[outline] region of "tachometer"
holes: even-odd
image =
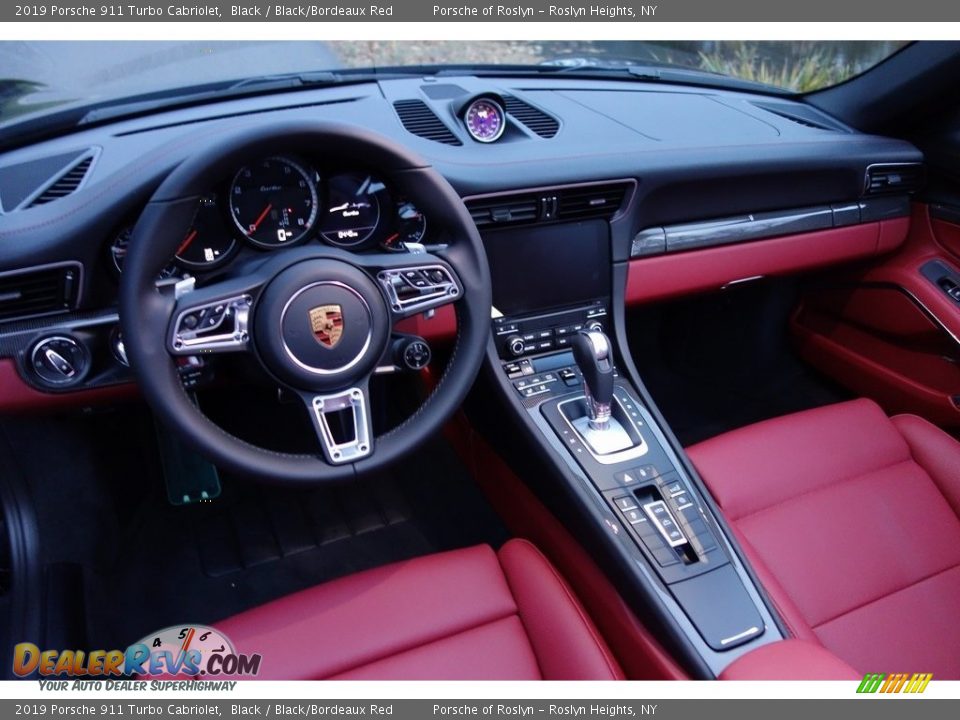
[[[290,159],[281,157],[270,157],[258,163],[246,166],[237,173],[230,188],[230,213],[236,226],[251,242],[262,247],[271,248],[294,244],[306,237],[316,222],[318,211],[318,200],[316,186],[316,175]]]
[[[208,195],[201,198],[194,221],[176,252],[176,258],[182,266],[207,270],[214,268],[228,259],[237,247],[237,241],[227,232],[218,209],[216,195]]]
[[[332,177],[328,183],[328,197],[320,227],[320,236],[328,243],[342,247],[356,247],[364,244],[375,232],[380,221],[381,205],[378,196],[386,190],[384,184],[368,175],[343,174]]]

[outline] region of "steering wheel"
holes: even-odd
[[[222,468],[269,482],[306,485],[345,479],[392,464],[439,429],[465,398],[479,370],[489,330],[491,287],[485,252],[474,223],[453,187],[423,160],[388,139],[353,127],[315,123],[299,123],[244,130],[218,139],[176,167],[156,191],[135,225],[124,265],[120,291],[120,319],[127,355],[144,397],[160,419],[191,447]],[[155,282],[192,224],[197,205],[213,179],[227,177],[238,167],[266,156],[302,152],[308,147],[340,162],[372,168],[418,207],[449,242],[432,252],[390,252],[355,254],[316,243],[275,252],[241,266],[223,279],[197,288],[179,282],[175,292],[159,290]],[[226,431],[202,414],[184,388],[177,368],[178,357],[247,352],[270,377],[302,399],[317,436],[316,452],[309,454],[280,453],[250,444]],[[457,336],[446,369],[429,397],[411,417],[377,438],[372,434],[369,380],[390,345],[393,324],[399,320],[452,303],[457,316]],[[257,407],[249,407],[249,423],[257,422]]]

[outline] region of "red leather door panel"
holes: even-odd
[[[858,394],[873,398],[890,413],[913,412],[947,428],[960,428],[960,412],[953,398],[960,396],[960,307],[920,273],[920,267],[934,258],[959,266],[951,250],[960,250],[960,228],[931,218],[927,206],[918,203],[914,207],[908,239],[895,253],[863,269],[833,274],[808,289],[792,321],[792,333],[803,358]]]

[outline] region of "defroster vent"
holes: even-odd
[[[394,101],[394,108],[404,127],[407,131],[420,137],[433,141],[454,146],[461,146],[462,143],[425,102],[417,99]]]

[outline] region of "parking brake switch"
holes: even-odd
[[[675,548],[688,544],[688,540],[671,514],[667,505],[663,500],[657,500],[643,505],[643,509],[650,520],[670,547]]]

